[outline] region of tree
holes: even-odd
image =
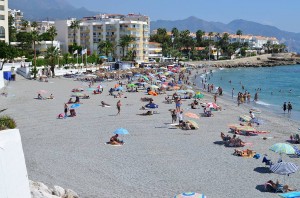
[[[74,30],[73,31],[73,45],[74,45],[78,44],[76,42],[76,30],[80,28],[79,27],[80,21],[79,20],[75,20],[71,22],[70,29]]]
[[[196,38],[197,46],[201,46],[202,45],[203,37],[205,34],[205,32],[201,30],[197,30],[196,33]]]
[[[25,31],[26,31],[29,25],[29,22],[27,20],[23,19],[21,20],[22,28],[21,29]]]
[[[132,43],[135,39],[129,35],[124,35],[123,37],[122,35],[119,41],[119,45],[122,49],[123,55],[124,58],[125,54],[125,48],[128,53],[128,48],[131,42]]]
[[[3,61],[1,67],[0,65],[0,70],[2,69],[4,64],[9,60],[11,60],[16,57],[18,56],[18,52],[17,49],[12,46],[7,44],[8,43],[2,42],[0,42],[0,59],[1,59],[5,60]]]
[[[17,32],[16,29],[13,24],[14,22],[14,17],[10,15],[9,16],[8,20],[9,30],[9,42],[15,42],[17,40],[16,36]]]
[[[236,35],[240,36],[239,37],[239,47],[240,49],[241,38],[242,34],[243,34],[241,30],[237,30]],[[240,50],[240,56],[241,54],[241,48]]]
[[[48,61],[49,66],[50,64],[50,69],[52,73],[52,77],[55,77],[55,61],[58,56],[59,56],[59,52],[57,48],[53,46],[52,46],[48,48],[47,49],[47,53],[45,57]]]
[[[57,37],[57,31],[55,27],[53,26],[52,26],[47,30],[47,34],[48,34],[50,39],[52,43],[52,47],[53,45],[53,40],[54,42],[56,35]]]
[[[105,41],[100,41],[98,44],[98,49],[100,54],[102,55],[102,54],[106,56],[107,58],[111,52],[112,53],[114,49],[114,45],[111,41],[107,40]]]
[[[267,43],[263,44],[263,47],[266,48],[267,48],[267,53],[271,52],[270,51],[271,45],[271,41],[268,40]]]

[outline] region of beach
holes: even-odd
[[[201,127],[197,130],[184,130],[170,128],[171,116],[169,109],[175,109],[175,104],[163,104],[166,95],[159,95],[153,98],[155,103],[159,105],[158,114],[147,116],[136,115],[144,112],[139,108],[146,104],[140,101],[140,97],[148,97],[144,90],[137,93],[123,93],[127,98],[121,98],[121,114],[116,117],[117,111],[116,104],[119,99],[108,95],[108,89],[114,86],[115,82],[104,82],[104,92],[99,95],[89,94],[92,98],[80,100],[83,104],[76,109],[77,117],[62,119],[56,119],[58,114],[63,113],[63,107],[70,97],[72,89],[78,87],[88,88],[87,83],[63,78],[49,79],[48,83],[24,79],[18,76],[18,80],[10,83],[7,88],[8,97],[0,97],[0,109],[8,108],[1,114],[10,115],[15,119],[20,130],[29,178],[35,181],[40,181],[50,185],[58,185],[72,189],[84,198],[133,197],[158,197],[167,198],[183,192],[192,191],[202,193],[209,197],[219,198],[254,197],[277,197],[274,193],[263,192],[263,184],[271,179],[283,181],[283,176],[264,172],[265,166],[261,159],[245,158],[232,155],[234,148],[228,148],[215,143],[221,141],[220,132],[228,133],[228,124],[237,124],[239,115],[248,115],[250,106],[244,105],[239,106],[226,98],[218,97],[217,104],[222,106],[222,111],[214,112],[214,117],[201,117],[196,121]],[[258,117],[265,122],[258,128],[272,133],[250,137],[240,136],[242,140],[252,144],[242,149],[252,149],[261,155],[266,154],[275,162],[280,156],[268,149],[277,142],[286,142],[291,133],[298,133],[299,123],[276,115],[270,112],[263,112]],[[125,128],[129,131],[129,135],[124,136],[125,145],[117,147],[105,144],[113,134],[116,129],[121,127]],[[291,187],[296,188],[300,187],[300,178],[298,172],[288,177],[287,182]],[[55,98],[51,100],[36,100],[37,90],[48,90],[47,95],[53,94]],[[189,105],[191,101],[183,101],[184,112],[203,113],[202,109],[191,109]],[[283,155],[283,160],[300,164],[298,159]],[[213,97],[206,93],[203,102],[213,102]],[[113,107],[100,107],[101,101],[108,103]],[[175,92],[166,92],[170,95]]]

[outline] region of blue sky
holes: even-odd
[[[261,23],[263,24],[276,26],[280,29],[300,33],[300,0],[69,0],[70,3],[76,7],[85,7],[90,10],[97,11],[104,13],[119,13],[123,14],[132,13],[139,13],[150,16],[151,20],[165,19],[168,20],[184,19],[190,16],[195,16],[204,20],[228,23],[235,19],[242,19]]]

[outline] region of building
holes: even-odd
[[[54,27],[55,22],[53,21],[37,21],[37,26],[38,24],[37,29],[37,31],[41,34],[47,32],[53,25]]]
[[[114,44],[115,48],[114,52],[109,56],[114,56],[118,61],[130,51],[135,52],[135,61],[140,62],[148,62],[148,45],[150,34],[150,21],[149,17],[141,15],[131,14],[126,15],[114,14],[101,14],[93,17],[86,17],[81,20],[78,29],[71,29],[71,24],[75,19],[55,21],[55,25],[58,34],[57,39],[62,44],[61,48],[64,53],[68,52],[68,48],[73,45],[74,41],[75,41],[77,45],[81,46],[88,51],[88,54],[99,53],[98,46],[99,42],[108,40]],[[129,35],[135,39],[128,47],[128,49],[124,49],[124,55],[123,50],[119,45],[120,38],[125,35]]]
[[[13,21],[12,25],[15,27],[17,32],[21,31],[22,29],[23,11],[22,13],[21,10],[15,10],[9,9],[9,15],[13,17]]]
[[[0,41],[4,41],[8,43],[9,42],[8,27],[8,0],[0,0]]]
[[[163,58],[162,52],[162,48],[160,43],[154,42],[149,42],[148,45],[148,56],[149,60],[161,60],[162,56]]]

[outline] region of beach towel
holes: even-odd
[[[300,198],[300,192],[299,191],[297,192],[292,192],[280,194],[278,195],[285,198]]]

